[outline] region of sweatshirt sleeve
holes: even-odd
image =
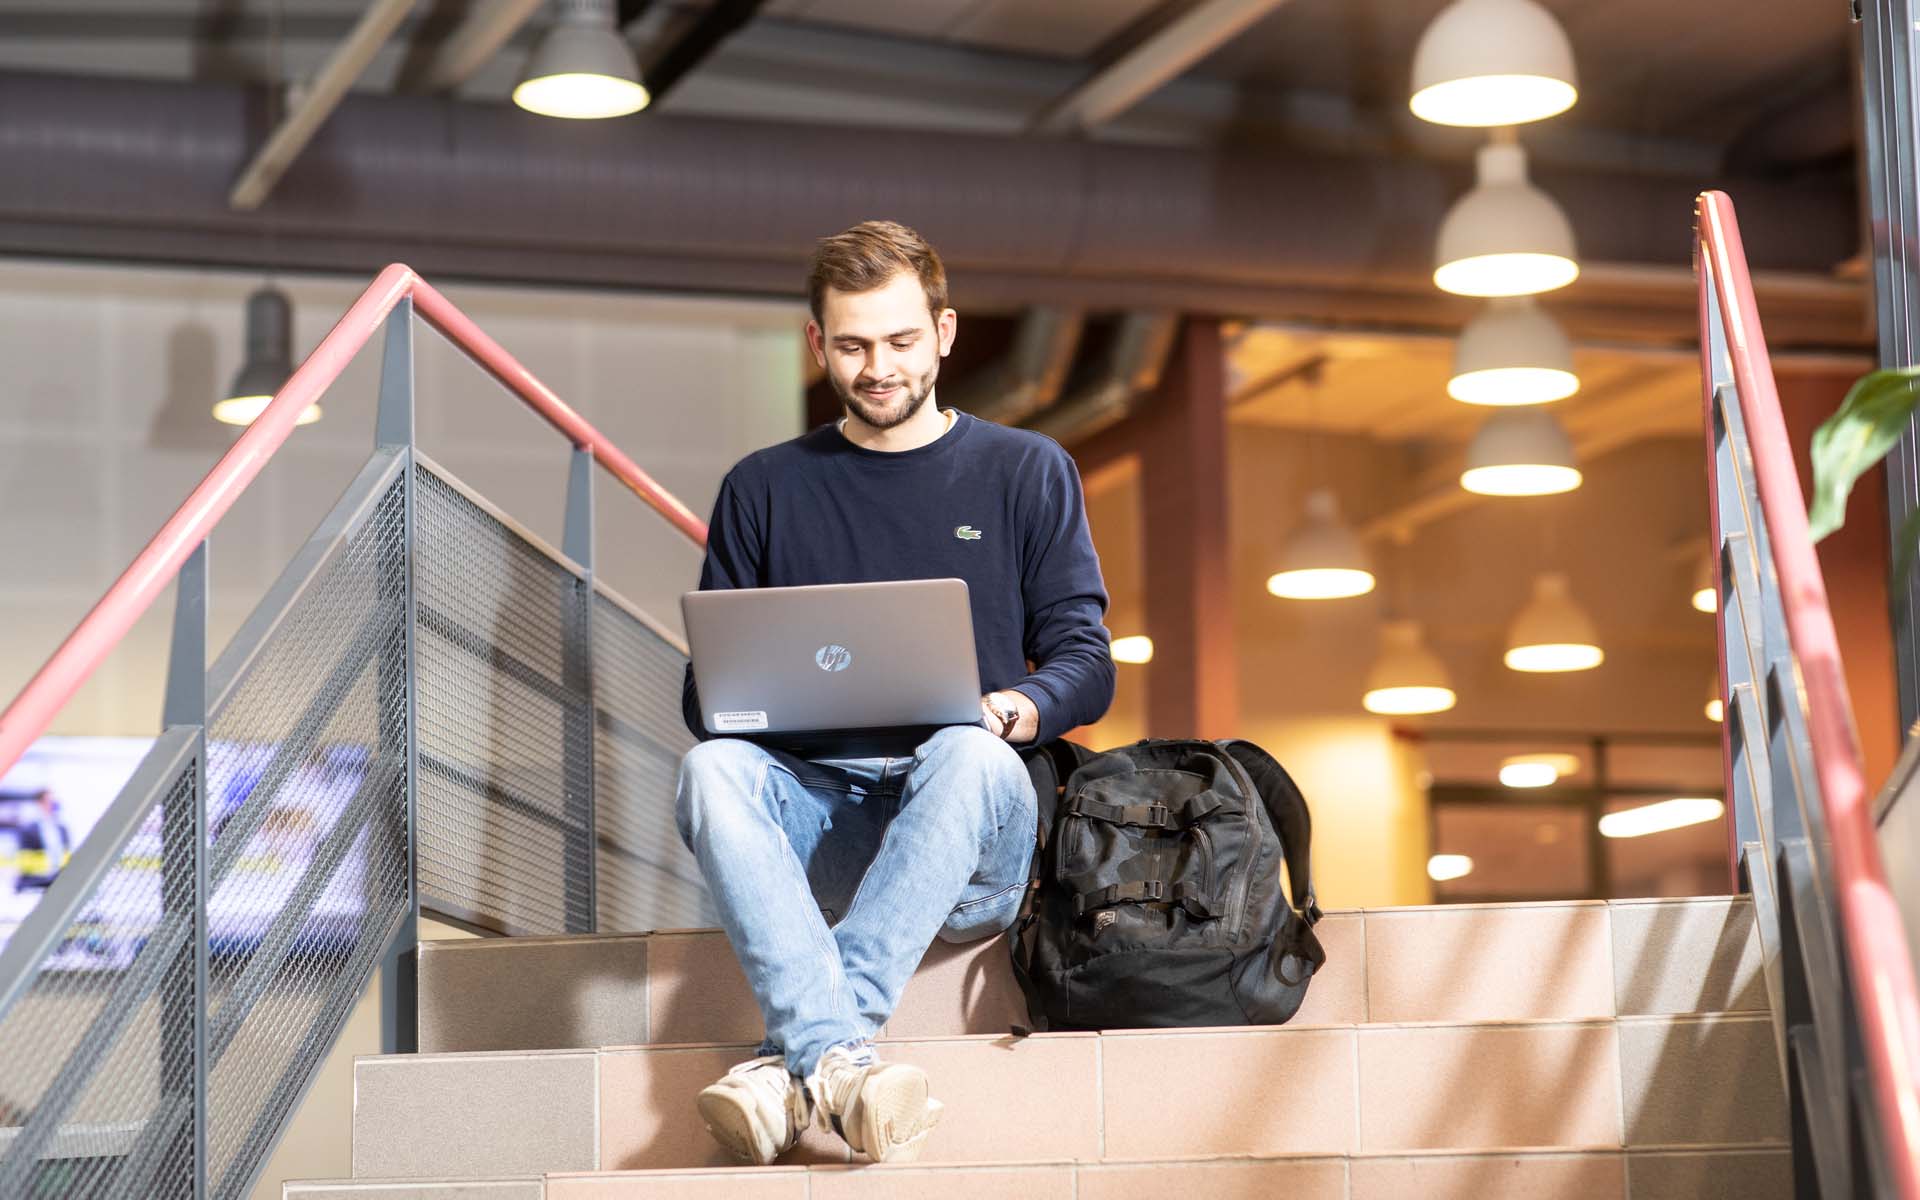
[[[761,570],[764,554],[764,535],[751,505],[746,503],[738,465],[722,481],[709,523],[707,544],[699,581],[699,591],[761,586]],[[706,740],[714,736],[705,727],[690,660],[685,669],[683,684],[683,718],[696,739]]]
[[[1099,720],[1113,702],[1116,670],[1110,653],[1110,635],[1103,622],[1109,599],[1087,525],[1083,488],[1075,463],[1063,448],[1050,441],[1021,516],[1023,543],[1022,590],[1025,612],[1024,653],[1035,669],[1012,687],[1034,700],[1040,718],[1036,742],[1046,742],[1073,728]]]

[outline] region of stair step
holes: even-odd
[[[1640,1151],[1516,1151],[1363,1156],[1205,1157],[1126,1163],[1039,1162],[982,1166],[820,1166],[636,1172],[549,1173],[543,1181],[399,1180],[288,1183],[285,1200],[1161,1200],[1170,1195],[1202,1196],[1212,1200],[1410,1200],[1716,1200],[1787,1200],[1792,1194],[1791,1156],[1785,1147],[1762,1146]]]
[[[1749,900],[1725,898],[1505,904],[1335,911],[1318,926],[1329,958],[1292,1025],[1397,1022],[1532,1020],[1766,1010],[1760,951]],[[707,931],[424,942],[419,949],[419,1047],[425,1052],[598,1048],[602,1046],[758,1042],[762,1023],[724,934]],[[959,946],[934,943],[884,1032],[889,1036],[919,1038],[1003,1032],[1028,1018],[1008,965],[1005,937]]]
[[[1727,1013],[1584,1020],[1240,1028],[1228,1029],[886,1039],[882,1054],[925,1067],[948,1111],[925,1156],[926,1162],[985,1164],[1037,1160],[1104,1162],[1207,1155],[1395,1154],[1425,1150],[1481,1151],[1532,1147],[1607,1150],[1784,1143],[1788,1131],[1770,1020],[1764,1013]],[[696,1091],[754,1052],[750,1043],[375,1057],[356,1060],[353,1153],[355,1178],[499,1177],[552,1172],[700,1168],[729,1164],[697,1120]],[[845,1144],[816,1129],[795,1153],[800,1164],[845,1161]]]

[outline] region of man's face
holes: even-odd
[[[936,320],[928,308],[925,291],[913,272],[897,272],[883,287],[853,294],[828,287],[822,299],[820,321],[808,323],[808,341],[836,393],[855,416],[876,429],[890,429],[912,418],[932,394],[940,360],[951,348],[956,327],[956,313],[946,308]]]

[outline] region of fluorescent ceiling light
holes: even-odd
[[[1441,290],[1462,295],[1490,297],[1530,295],[1568,286],[1580,273],[1571,225],[1555,201],[1527,181],[1524,151],[1517,144],[1495,142],[1482,147],[1477,154],[1477,185],[1453,205],[1443,220],[1437,237],[1434,282]]]
[[[1710,798],[1677,798],[1606,814],[1599,819],[1599,832],[1607,838],[1631,838],[1655,834],[1719,819],[1725,813],[1722,801]]]
[[[1498,775],[1503,786],[1518,789],[1549,787],[1563,777],[1577,772],[1581,763],[1577,756],[1564,753],[1536,753],[1506,757]]]
[[[1414,53],[1410,108],[1417,117],[1434,123],[1458,126],[1514,126],[1551,117],[1571,108],[1578,96],[1572,49],[1563,29],[1551,14],[1533,0],[1457,0],[1429,23]]]
[[[1111,643],[1111,656],[1116,662],[1134,664],[1144,664],[1151,661],[1153,652],[1153,644],[1149,636],[1141,635],[1132,635],[1113,639]]]
[[[1427,870],[1429,878],[1437,882],[1443,882],[1464,877],[1472,872],[1474,864],[1470,856],[1455,854],[1435,854],[1428,859]]]
[[[1560,326],[1529,297],[1494,298],[1464,329],[1455,347],[1453,374],[1446,389],[1451,397],[1465,403],[1490,406],[1521,406],[1553,402],[1575,394],[1580,382],[1573,369],[1571,342]]]

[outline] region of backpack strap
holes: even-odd
[[[1311,817],[1303,794],[1284,768],[1260,746],[1242,739],[1228,739],[1216,743],[1245,769],[1253,781],[1271,821],[1282,842],[1289,879],[1293,907],[1312,925],[1317,924],[1323,914],[1318,906],[1311,875]]]
[[[1299,921],[1290,921],[1284,944],[1275,946],[1271,959],[1272,972],[1281,983],[1292,988],[1306,981],[1325,961],[1325,953],[1313,930],[1323,915],[1318,905],[1311,876],[1311,817],[1303,794],[1286,770],[1264,748],[1243,739],[1227,739],[1216,743],[1245,769],[1254,783],[1282,845],[1288,873],[1292,904]],[[1287,964],[1296,958],[1306,966],[1297,978],[1290,975]]]

